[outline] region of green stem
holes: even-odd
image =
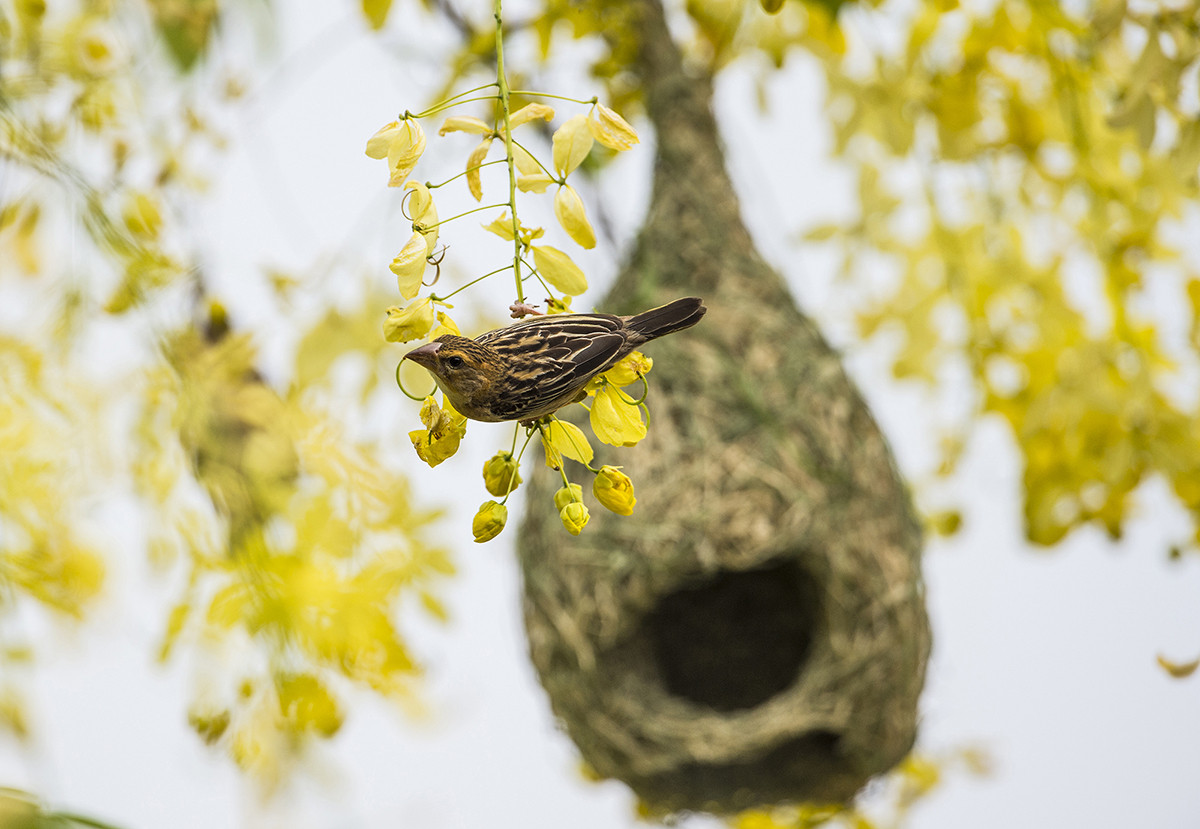
[[[458,100],[467,96],[488,88],[495,87],[496,83],[493,82],[460,92],[435,104],[425,111],[416,115],[406,112],[404,116],[420,118],[433,114],[451,106],[467,102]],[[483,100],[494,99],[496,96],[488,96],[481,99],[472,99],[475,100]]]
[[[519,469],[525,450],[532,438],[533,430],[528,430],[525,442],[522,446],[520,453],[516,457],[516,463]],[[510,481],[510,488],[500,503],[505,504],[512,492],[512,481],[516,478],[515,474]],[[519,424],[514,431],[514,435],[512,447],[515,451],[517,436],[520,428]]]
[[[504,163],[503,158],[485,162],[469,168],[450,178],[442,182],[435,184],[427,182],[425,184],[426,188],[430,190],[437,189],[446,185],[462,177],[467,175],[471,172],[492,165]]]
[[[449,298],[484,279],[502,271],[511,268],[511,265],[505,265],[472,280],[456,289],[443,297],[432,295],[431,300],[435,302],[443,303]]]
[[[509,203],[497,203],[478,207],[461,213],[428,226],[422,225],[418,232],[427,232],[439,227],[450,222],[474,213],[501,207],[509,207]]]
[[[497,81],[501,105],[506,154],[509,177],[509,205],[512,212],[512,220],[514,240],[514,257],[513,266],[517,296],[516,303],[523,303],[525,299],[520,271],[520,226],[517,215],[516,204],[516,173],[510,122],[510,93],[504,67],[502,12],[502,0],[494,0],[494,17],[496,25],[496,43]]]
[[[488,95],[435,105],[419,114],[415,114],[408,116],[414,118],[425,118],[433,116],[450,108],[464,104],[480,101],[491,101],[496,100],[497,95]]]
[[[529,97],[537,97],[557,99],[584,105],[594,105],[598,103],[598,96],[587,100],[574,98],[566,96],[530,90],[513,90],[508,94]]]
[[[547,168],[545,166],[537,157],[520,143],[514,140],[513,144],[526,151],[527,154],[536,161],[543,171],[551,178],[561,185],[565,183],[565,178],[560,179],[556,174]]]

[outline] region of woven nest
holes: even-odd
[[[920,532],[883,437],[828,346],[783,294],[767,310],[715,288],[705,295],[710,313],[698,327],[653,343],[650,436],[634,450],[611,451],[598,462],[622,464],[636,484],[637,504],[633,517],[616,517],[586,498],[593,520],[578,539],[566,534],[549,504],[558,475],[541,474],[530,482],[529,507],[518,545],[524,577],[524,609],[531,656],[558,718],[596,773],[625,781],[654,810],[730,811],[791,800],[847,801],[869,778],[890,768],[909,751],[915,737],[917,704],[930,642],[919,567]],[[642,291],[635,304],[644,307],[675,296]]]

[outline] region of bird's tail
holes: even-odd
[[[645,339],[649,340],[693,326],[699,322],[707,310],[699,297],[689,297],[679,299],[630,317],[627,325]]]

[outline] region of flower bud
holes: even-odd
[[[617,514],[625,516],[631,515],[636,501],[632,481],[616,467],[606,465],[601,468],[593,483],[593,493],[600,504]]]
[[[503,497],[518,487],[522,480],[519,474],[519,467],[511,453],[501,451],[484,463],[483,476],[487,491],[494,496]]]
[[[560,509],[560,517],[566,529],[573,535],[578,536],[587,524],[589,519],[589,513],[585,505],[578,501],[572,501]]]
[[[489,501],[482,504],[473,520],[472,527],[475,543],[482,543],[495,538],[504,528],[507,518],[507,510],[506,506],[495,501]]]
[[[559,489],[554,496],[555,507],[561,512],[568,503],[575,502],[581,502],[582,498],[582,490],[580,485],[572,483]]]

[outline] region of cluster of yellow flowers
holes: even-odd
[[[553,121],[555,109],[543,103],[531,103],[509,112],[507,85],[501,72],[499,82],[463,93],[418,115],[408,113],[378,130],[367,142],[366,155],[388,162],[388,186],[403,188],[405,213],[413,231],[390,265],[405,305],[388,307],[382,332],[388,342],[404,342],[461,333],[446,311],[450,297],[487,276],[511,270],[516,288],[513,317],[535,312],[525,302],[522,266],[545,288],[549,314],[570,313],[572,299],[588,289],[587,276],[564,250],[540,242],[544,229],[523,224],[517,214],[516,192],[542,194],[555,185],[553,208],[558,223],[572,241],[589,250],[597,240],[580,196],[567,180],[598,143],[614,151],[627,150],[639,141],[635,130],[614,111],[594,100],[576,102],[590,107],[587,113],[571,116],[553,132],[550,164],[545,164],[514,138],[514,131],[525,124]],[[482,169],[492,164],[506,164],[509,172],[509,199],[468,212],[498,208],[502,211],[482,228],[513,245],[512,261],[442,296],[431,292],[419,298],[428,267],[439,267],[444,251],[438,251],[439,229],[450,220],[441,220],[431,191],[463,176],[475,201],[483,199]],[[621,389],[644,378],[653,363],[635,351],[605,374],[592,380],[587,389],[591,427],[598,440],[614,446],[633,446],[647,434],[642,402]],[[471,116],[448,116],[438,134],[465,133],[481,137],[469,154],[464,172],[441,184],[422,183],[409,179],[427,144],[419,119],[437,114],[468,96],[495,87],[496,93],[482,96],[499,104],[495,125]],[[574,425],[551,416],[527,426],[526,447],[534,431],[541,435],[548,465],[562,472],[564,456],[585,465],[595,474],[593,492],[600,504],[622,515],[631,514],[635,500],[631,480],[612,465],[591,467],[594,453],[584,433]],[[423,400],[419,416],[424,427],[409,433],[419,458],[433,467],[455,454],[465,433],[466,419],[444,397],[441,406],[431,395]],[[472,524],[476,542],[495,538],[507,521],[507,498],[520,482],[519,465],[523,449],[515,451],[519,427],[510,450],[499,452],[485,464],[483,474],[488,492],[502,500],[483,503]],[[576,486],[563,475],[564,485],[554,499],[565,527],[572,535],[581,532],[590,517]],[[505,147],[504,159],[486,160],[495,142]]]

